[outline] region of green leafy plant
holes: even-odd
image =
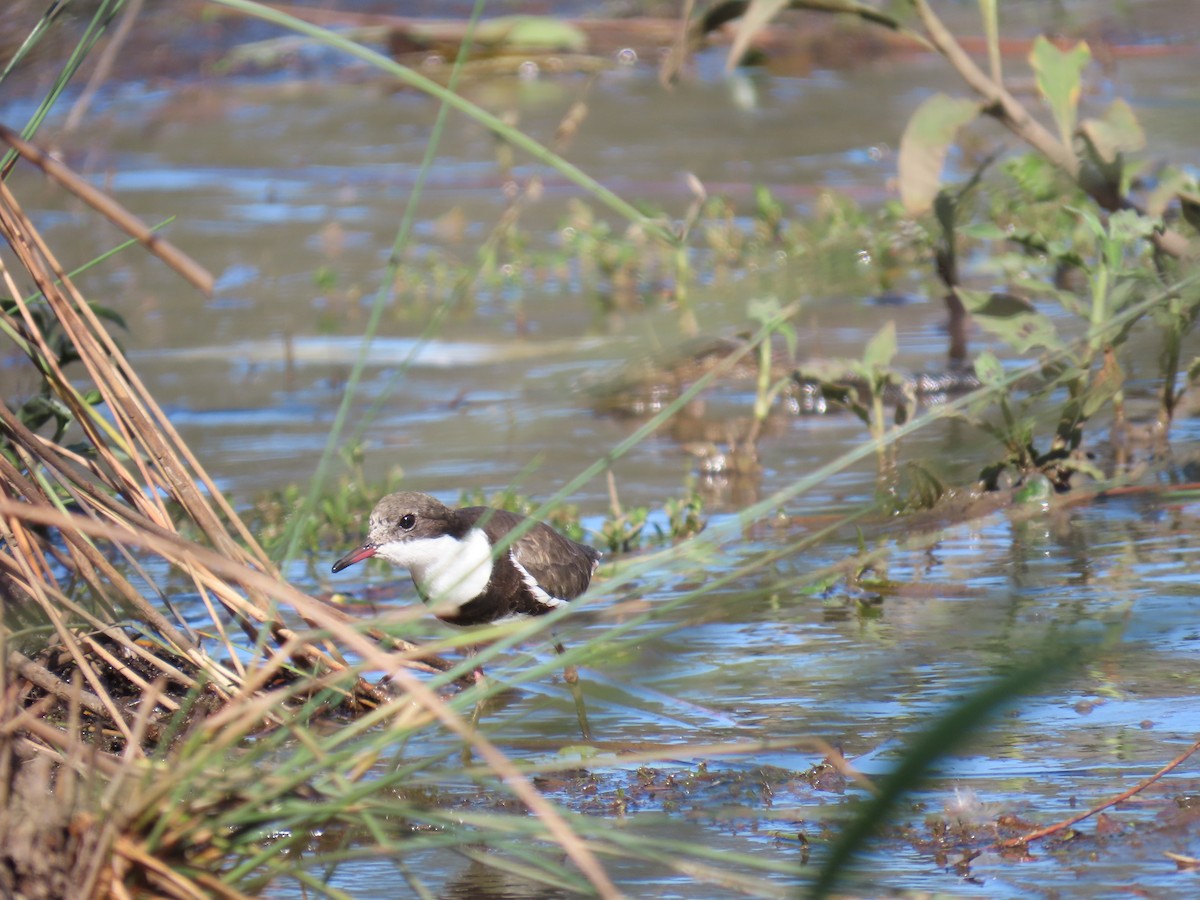
[[[1118,355],[1132,328],[1147,313],[1154,312],[1162,327],[1164,346],[1162,358],[1163,376],[1173,384],[1180,340],[1194,319],[1197,300],[1194,288],[1167,289],[1168,304],[1137,308],[1146,295],[1164,290],[1156,272],[1147,265],[1147,249],[1155,224],[1132,210],[1116,214],[1103,221],[1087,210],[1074,210],[1095,249],[1095,256],[1087,259],[1076,248],[1058,245],[1059,261],[1077,267],[1087,278],[1084,298],[1066,289],[1031,283],[1083,321],[1086,331],[1081,343],[1064,339],[1053,319],[1025,298],[1011,294],[962,290],[958,293],[977,323],[1023,355],[1035,350],[1049,354],[1041,384],[1021,402],[1001,392],[998,402],[1001,421],[983,426],[1006,447],[1007,456],[1000,468],[991,468],[985,478],[990,484],[1006,465],[1022,472],[1036,469],[1045,472],[1059,488],[1065,488],[1073,471],[1083,471],[1095,478],[1103,475],[1080,454],[1084,425],[1110,405],[1117,424],[1123,420],[1122,390],[1125,376]],[[1045,449],[1036,450],[1034,409],[1057,391],[1065,392],[1052,437]],[[1004,377],[1000,363],[988,353],[976,359],[976,373],[985,384],[999,385]],[[1163,394],[1164,409],[1175,400],[1175,393]]]
[[[40,376],[36,394],[23,401],[16,414],[24,426],[35,433],[49,423],[54,422],[48,438],[54,443],[61,441],[76,418],[74,412],[59,396],[53,385],[55,374],[81,358],[74,343],[62,328],[56,316],[44,299],[34,298],[25,302],[24,307],[33,323],[32,333],[22,318],[19,305],[12,299],[0,297],[0,326],[26,353]],[[126,323],[116,311],[96,303],[88,303],[97,318],[123,329]],[[90,390],[81,395],[83,402],[91,406],[98,406],[104,401],[98,391]],[[22,464],[13,452],[11,442],[4,440],[3,450],[20,468]],[[38,333],[50,355],[49,361],[43,357],[41,346],[31,337]],[[86,444],[78,444],[70,449],[86,454],[91,452]]]
[[[765,333],[757,348],[757,374],[752,426],[746,441],[751,447],[755,444],[774,403],[780,394],[794,383],[792,376],[797,347],[797,338],[795,330],[778,301],[774,298],[750,300],[747,309],[748,317],[764,329]],[[781,337],[787,354],[782,366],[784,374],[778,374],[780,367],[774,359],[774,336]]]
[[[674,543],[698,534],[705,528],[707,521],[704,515],[704,500],[697,491],[694,479],[688,481],[686,494],[682,497],[668,499],[664,505],[664,511],[668,520],[668,528],[663,537]]]
[[[299,527],[299,546],[311,557],[328,552],[330,548],[347,547],[361,540],[366,528],[366,516],[380,497],[401,489],[405,474],[400,467],[394,467],[379,479],[368,479],[364,469],[364,455],[360,444],[349,444],[339,452],[347,468],[318,500],[316,514],[307,517]],[[301,486],[293,484],[279,489],[265,492],[254,498],[243,516],[269,553],[279,549],[291,530],[297,528],[296,518],[303,508],[303,495]]]
[[[649,513],[649,509],[643,505],[629,509],[625,509],[615,512],[605,519],[600,528],[598,534],[601,543],[610,553],[617,554],[628,553],[639,549]]]

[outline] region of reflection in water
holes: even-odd
[[[573,892],[532,881],[513,873],[504,871],[477,861],[471,861],[459,875],[447,881],[439,892],[439,896],[448,900],[557,900],[578,895]],[[480,847],[477,851],[486,855],[486,848]]]

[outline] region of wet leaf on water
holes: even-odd
[[[480,22],[476,28],[474,40],[480,45],[512,51],[518,49],[546,52],[566,52],[579,53],[586,52],[588,40],[586,34],[575,26],[559,18],[548,16],[518,16],[497,17]]]
[[[852,387],[828,380],[820,376],[814,376],[805,369],[801,369],[801,375],[805,378],[811,378],[819,383],[822,398],[828,403],[840,406],[850,411],[866,425],[870,426],[870,413],[860,398],[859,391]]]
[[[759,298],[750,300],[747,305],[747,316],[753,321],[766,325],[779,316],[781,309],[779,301],[773,297]]]
[[[1145,133],[1128,103],[1119,97],[1110,105],[1101,118],[1095,119],[1085,119],[1080,125],[1080,131],[1087,137],[1099,158],[1105,163],[1114,163],[1122,153],[1137,152],[1144,148],[1146,143]]]
[[[1034,41],[1029,60],[1035,73],[1038,89],[1049,105],[1064,145],[1070,147],[1076,124],[1078,104],[1081,91],[1081,74],[1092,58],[1087,42],[1080,42],[1069,50],[1061,50],[1042,35]]]
[[[1114,354],[1110,352],[1105,354],[1104,363],[1095,379],[1086,390],[1081,401],[1082,416],[1089,419],[1102,409],[1121,389],[1124,383],[1124,373]]]
[[[946,494],[947,489],[945,483],[927,466],[915,461],[909,461],[906,466],[906,471],[912,483],[908,493],[907,504],[911,509],[932,509]]]
[[[573,744],[564,746],[560,748],[557,755],[561,758],[573,758],[586,759],[593,758],[599,755],[599,749],[591,745],[581,744]]]
[[[901,138],[898,159],[899,187],[903,204],[907,212],[915,216],[929,211],[940,188],[942,167],[947,153],[961,128],[978,116],[980,109],[979,103],[969,99],[938,94],[924,101],[910,119]]]
[[[1173,167],[1166,167],[1157,173],[1154,185],[1145,197],[1144,208],[1147,216],[1157,220],[1162,218],[1171,202],[1184,194],[1195,185],[1195,180],[1191,175]],[[1200,194],[1194,197],[1193,202],[1200,203]]]
[[[989,351],[984,351],[979,354],[974,363],[975,374],[984,385],[993,386],[1000,384],[1004,379],[1005,375],[1003,367],[997,357]]]
[[[1189,364],[1187,368],[1187,375],[1189,382],[1193,382],[1200,378],[1200,357],[1195,357]]]
[[[1200,193],[1189,191],[1180,191],[1178,194],[1184,219],[1194,228],[1200,229]]]
[[[874,373],[879,371],[890,365],[897,351],[896,325],[894,320],[889,320],[867,343],[864,354],[863,361],[866,367]]]
[[[1029,301],[1011,294],[996,292],[992,293],[960,289],[960,295],[966,307],[980,325],[993,334],[1009,343],[1020,354],[1036,348],[1056,350],[1063,348],[1063,343],[1049,317],[1037,311]]]
[[[1097,815],[1095,822],[1095,832],[1097,836],[1103,836],[1114,835],[1122,833],[1124,829],[1122,825],[1112,817],[1102,812]]]
[[[1014,494],[1014,504],[1044,504],[1053,496],[1054,490],[1053,485],[1047,477],[1040,473],[1034,473],[1028,477],[1018,490]]]

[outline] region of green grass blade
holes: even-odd
[[[936,763],[951,753],[979,730],[1004,705],[1043,686],[1077,667],[1086,656],[1079,647],[1048,643],[1040,652],[1018,662],[1013,671],[991,682],[942,715],[912,739],[897,768],[880,782],[878,794],[866,802],[838,839],[809,892],[810,897],[821,898],[831,893],[856,856],[862,852],[881,824],[886,821],[903,797],[920,786]]]

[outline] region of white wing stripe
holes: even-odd
[[[510,550],[509,557],[536,601],[548,609],[554,609],[566,604],[565,600],[551,596],[521,564]]]

